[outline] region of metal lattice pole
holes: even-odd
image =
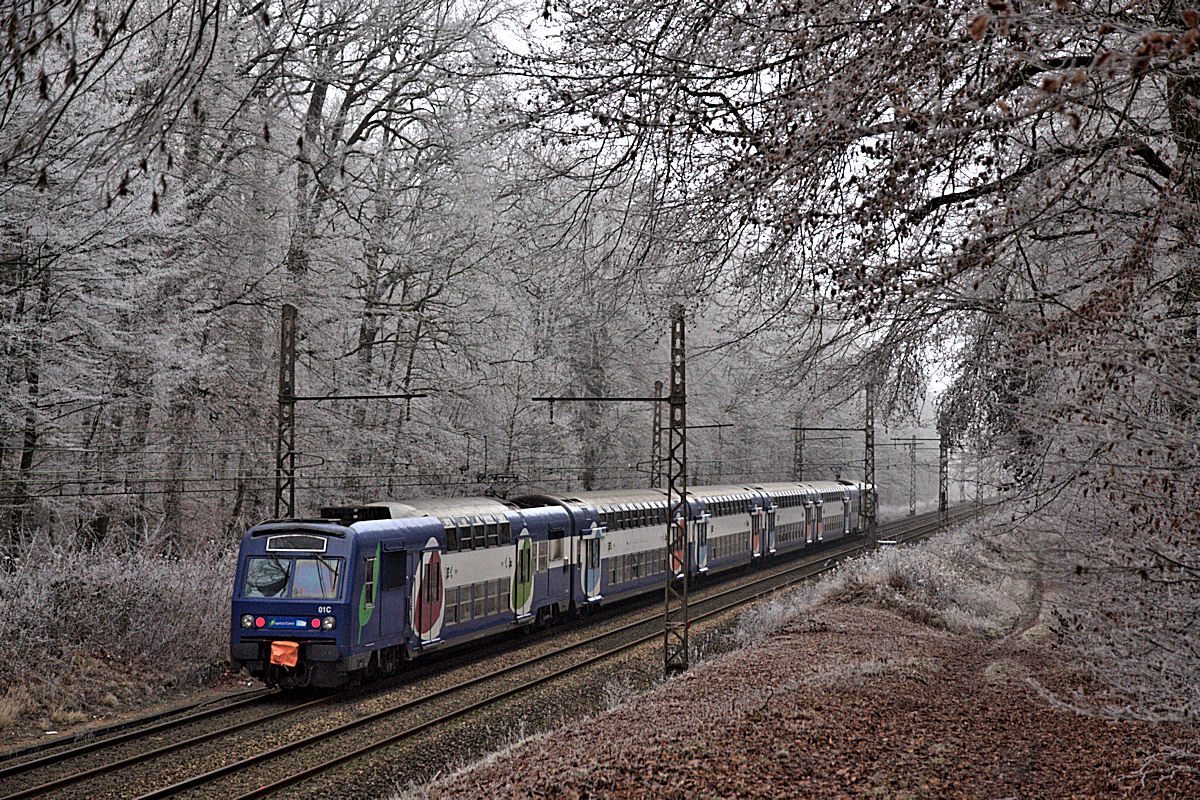
[[[669,402],[668,485],[667,499],[668,513],[666,543],[667,549],[664,604],[664,673],[669,676],[688,669],[688,577],[690,557],[688,538],[686,435],[685,338],[683,305],[677,304],[672,307],[672,331]],[[683,574],[675,581],[676,567]]]
[[[650,488],[661,488],[662,484],[663,460],[662,450],[663,446],[662,437],[662,398],[663,381],[655,381],[655,400],[653,404],[653,413],[652,448],[650,470]]]
[[[944,526],[948,518],[948,480],[949,446],[947,431],[942,427],[939,431],[939,481],[938,506],[939,524]]]
[[[867,538],[874,540],[876,535],[877,507],[876,497],[878,490],[875,477],[875,422],[874,417],[875,395],[875,383],[867,383],[866,388],[866,394],[864,418],[864,481],[871,487],[871,491],[866,494],[864,506],[866,510],[867,524]]]
[[[295,517],[295,342],[297,309],[293,304],[283,304],[280,335],[278,414],[275,475],[276,483],[274,510],[275,519]]]
[[[915,434],[913,434],[910,443],[910,475],[909,498],[909,515],[913,517],[916,513],[916,446],[917,442]]]
[[[805,433],[803,425],[803,419],[801,413],[797,412],[794,434],[793,471],[794,479],[798,482],[803,481],[804,456]]]

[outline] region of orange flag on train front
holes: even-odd
[[[271,644],[271,652],[270,663],[290,667],[295,667],[298,661],[299,643],[291,641],[273,641]]]

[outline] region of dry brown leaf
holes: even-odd
[[[969,26],[969,31],[973,39],[977,41],[983,37],[987,29],[989,22],[988,16],[981,14],[976,17]]]

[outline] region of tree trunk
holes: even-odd
[[[175,552],[183,539],[183,506],[182,497],[184,492],[187,458],[184,451],[189,445],[195,408],[196,378],[191,379],[176,389],[168,410],[168,428],[171,440],[167,462],[163,507],[163,538],[157,548],[160,552],[167,553]]]
[[[40,434],[37,410],[40,396],[40,358],[45,329],[49,317],[50,285],[49,277],[47,273],[42,277],[37,306],[35,310],[35,331],[31,337],[29,352],[25,355],[26,410],[22,438],[21,450],[14,492],[13,508],[6,563],[12,567],[22,553],[27,513],[34,497],[28,488]]]

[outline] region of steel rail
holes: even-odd
[[[270,693],[269,689],[257,688],[215,696],[204,700],[181,703],[169,708],[136,717],[88,728],[66,735],[13,749],[0,753],[0,762],[10,762],[20,758],[53,749],[57,747],[88,741],[113,733],[165,718],[177,714],[181,714],[228,700],[239,700],[251,695],[260,696]],[[0,777],[7,773],[0,772]]]
[[[168,753],[295,713],[323,702],[328,702],[345,696],[332,694],[312,701],[293,706],[259,717],[192,737],[185,740],[59,778],[0,797],[0,800],[18,800],[115,771],[136,762]],[[230,710],[247,703],[230,704],[163,725],[139,729],[122,736],[100,741],[37,761],[26,762],[13,771],[27,771],[44,766],[112,744],[116,744],[210,716],[220,711]],[[397,677],[417,679],[424,678],[441,666],[441,662],[429,662]],[[256,700],[265,695],[280,695],[277,689],[255,690]],[[486,649],[480,653],[487,658]]]
[[[163,746],[147,752],[134,755],[35,786],[27,788],[6,796],[1,800],[15,800],[42,795],[50,791],[101,775],[159,756],[192,746],[308,708],[331,701],[335,696],[329,695],[303,704],[282,709],[270,714]]]
[[[249,705],[269,695],[276,694],[275,690],[263,689],[233,694],[227,697],[238,697],[247,694],[251,696],[226,704],[114,736],[95,740],[82,745],[28,761],[8,765],[0,769],[0,779],[19,774],[56,763],[106,747],[177,727]],[[217,701],[211,700],[186,706],[182,709],[170,710],[117,725],[118,729],[157,719]]]

